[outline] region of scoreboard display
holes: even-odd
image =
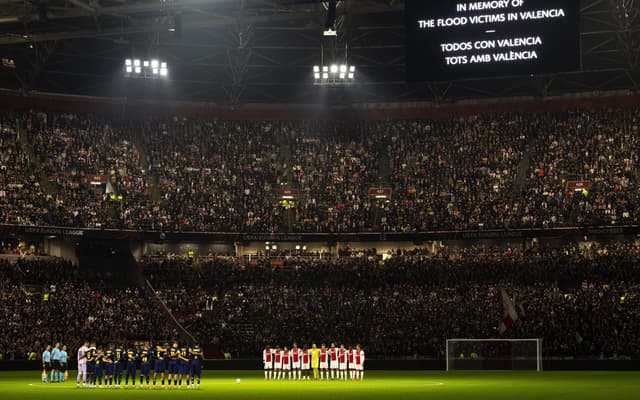
[[[537,74],[580,70],[579,0],[504,0],[482,1],[441,0],[437,1],[415,0],[405,0],[407,80],[411,82],[456,80],[470,78]]]

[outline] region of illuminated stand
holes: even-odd
[[[125,77],[144,78],[168,78],[168,68],[167,63],[156,59],[151,60],[129,59],[125,59]]]

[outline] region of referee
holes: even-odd
[[[47,345],[43,353],[42,354],[42,362],[43,370],[42,379],[42,383],[47,383],[48,381],[48,374],[50,373],[51,369],[51,346]]]

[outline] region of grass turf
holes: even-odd
[[[0,399],[40,400],[95,399],[226,399],[275,399],[279,400],[352,399],[391,399],[396,400],[411,399],[471,399],[475,400],[492,399],[525,399],[566,400],[601,399],[611,400],[640,398],[640,372],[456,372],[428,371],[367,371],[363,382],[322,381],[264,381],[261,371],[204,371],[201,389],[196,391],[189,390],[103,389],[75,389],[75,372],[69,373],[70,381],[59,384],[41,384],[39,372],[0,372]],[[236,378],[241,378],[241,384],[236,384]]]

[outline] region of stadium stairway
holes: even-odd
[[[292,188],[294,180],[293,175],[293,171],[291,167],[292,163],[292,149],[288,132],[280,132],[277,136],[278,149],[277,158],[277,165],[285,170],[286,187]],[[287,232],[293,232],[294,228],[296,215],[295,214],[295,208],[289,208],[285,209],[286,215]],[[277,172],[280,174],[281,170]]]
[[[179,321],[176,315],[174,315],[170,308],[167,306],[166,299],[162,298],[158,291],[153,287],[149,280],[145,280],[145,284],[144,289],[150,299],[157,304],[160,310],[167,316],[169,321],[172,321],[175,327],[176,332],[181,333],[182,338],[189,341],[193,343],[197,342],[195,338]],[[140,271],[140,275],[142,275],[141,269],[138,267],[138,271]]]
[[[159,202],[161,199],[161,194],[158,176],[155,174],[149,161],[150,159],[146,151],[146,147],[139,138],[142,136],[133,134],[130,138],[139,154],[140,165],[139,165],[144,174],[147,181],[147,193],[150,199],[154,202]],[[141,131],[145,128],[141,127]]]
[[[526,188],[530,166],[531,166],[531,150],[535,144],[535,138],[531,137],[531,135],[528,135],[520,161],[517,167],[516,173],[512,188],[511,195],[512,199],[522,198],[522,193]]]
[[[45,193],[52,196],[56,196],[57,191],[54,185],[48,180],[41,163],[39,159],[35,154],[32,147],[27,138],[26,128],[19,120],[17,124],[18,140],[23,152],[28,155],[36,170],[38,182]]]
[[[394,187],[391,184],[391,162],[389,157],[390,145],[391,147],[390,135],[386,133],[381,141],[378,142],[377,151],[378,155],[376,168],[378,173],[377,187]],[[382,209],[376,206],[371,213],[371,219],[369,222],[371,227],[379,227],[383,213]],[[396,195],[392,192],[392,196]]]

